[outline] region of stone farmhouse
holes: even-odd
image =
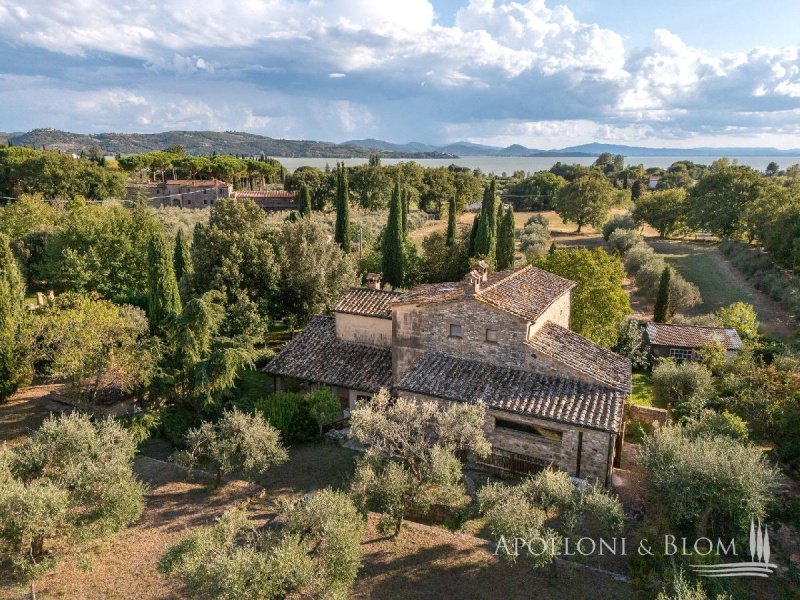
[[[214,179],[210,180],[169,180],[162,182],[141,184],[133,183],[127,185],[127,199],[131,201],[145,197],[153,207],[170,206],[184,208],[211,208],[222,198],[247,199],[253,200],[258,206],[268,211],[293,210],[297,208],[298,193],[281,190],[233,190],[233,185],[224,181]]]
[[[726,352],[726,359],[731,360],[742,347],[742,342],[737,331],[733,327],[699,326],[648,322],[645,329],[646,341],[653,357],[674,359],[679,362],[686,360],[695,360],[699,358],[697,351],[707,345],[718,342]]]
[[[485,403],[487,410],[485,429],[493,448],[489,466],[517,472],[533,472],[550,464],[578,478],[608,483],[622,448],[624,403],[631,390],[631,361],[603,348],[569,330],[572,281],[530,266],[490,274],[483,262],[461,282],[420,285],[404,293],[380,290],[380,275],[369,274],[366,287],[351,288],[333,308],[333,316],[318,316],[263,369],[275,376],[276,389],[282,389],[290,378],[316,386],[329,386],[339,398],[346,416],[358,401],[366,401],[381,388],[390,388],[395,395],[420,401]]]

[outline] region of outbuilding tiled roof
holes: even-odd
[[[742,342],[736,330],[730,327],[715,327],[683,325],[649,322],[646,326],[646,332],[650,345],[689,348],[700,348],[710,343],[719,342],[725,350],[738,350],[742,348]]]
[[[492,273],[473,297],[478,300],[529,320],[534,321],[558,298],[575,286],[574,282],[530,265],[524,267]],[[392,299],[392,303],[404,304],[409,303],[422,304],[450,300],[464,296],[466,292],[466,285],[463,281],[418,286],[396,298]]]
[[[461,359],[438,353],[425,353],[416,366],[403,377],[396,389],[459,402],[483,402],[490,408],[561,423],[615,433],[619,432],[621,426],[625,393],[620,390],[597,384],[592,384],[494,365],[487,363]]]
[[[336,336],[334,317],[318,316],[313,318],[298,336],[284,347],[282,351],[271,360],[263,370],[270,374],[301,379],[317,383],[340,386],[372,393],[376,392],[382,387],[391,387],[392,370],[390,349],[339,340]]]
[[[532,338],[525,343],[536,351],[568,366],[583,374],[604,384],[627,392],[631,392],[631,363],[629,359],[599,346],[580,335],[552,322],[546,322]]]
[[[400,296],[400,293],[371,288],[353,287],[343,295],[333,308],[333,312],[339,312],[380,318],[391,319],[391,308],[390,303],[391,299]]]

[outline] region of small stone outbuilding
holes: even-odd
[[[650,348],[651,355],[656,358],[671,358],[680,362],[686,360],[698,360],[698,351],[705,346],[716,343],[724,349],[729,360],[742,348],[742,342],[736,329],[729,327],[699,326],[649,322],[645,327],[646,341]]]

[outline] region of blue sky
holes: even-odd
[[[800,2],[793,0],[727,1],[529,0],[217,0],[127,0],[119,4],[96,0],[0,0],[0,131],[23,131],[42,126],[83,132],[185,129],[243,130],[278,137],[340,141],[364,137],[437,143],[464,140],[501,145],[520,143],[533,148],[550,148],[595,141],[655,146],[753,146],[800,147]]]

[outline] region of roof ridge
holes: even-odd
[[[692,324],[670,323],[663,323],[652,321],[647,321],[646,325],[662,326],[679,327],[688,327],[706,329],[721,329],[732,330],[736,331],[735,327],[731,326],[721,325],[716,326],[714,325],[696,325]]]
[[[522,267],[509,269],[509,273],[506,275],[497,279],[497,280],[486,286],[481,286],[478,292],[479,294],[492,289],[501,283],[505,282],[514,277],[518,276],[532,267],[533,266],[529,264]],[[498,272],[502,274],[502,271]]]

